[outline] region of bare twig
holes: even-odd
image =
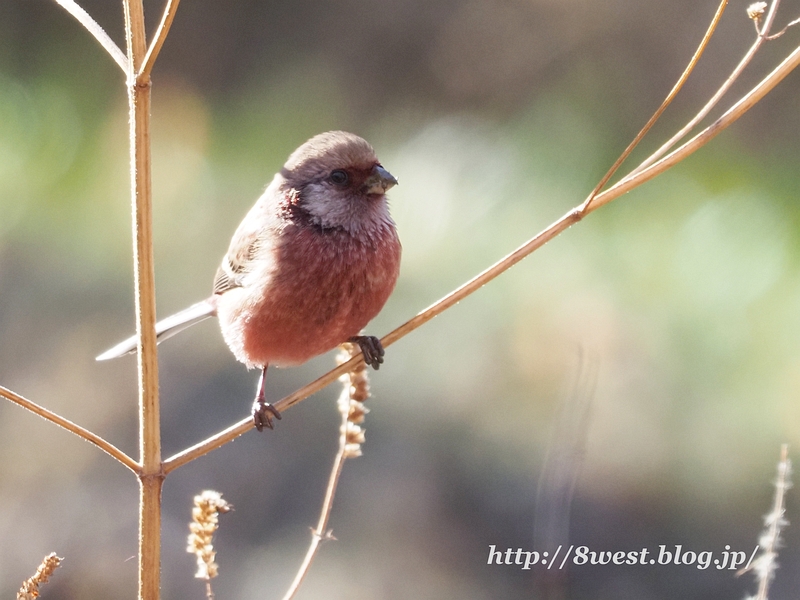
[[[54,0],[66,10],[90,32],[109,54],[116,63],[120,66],[124,73],[128,73],[128,60],[122,51],[91,16],[73,0]]]
[[[284,600],[289,600],[295,596],[310,567],[320,545],[324,541],[334,540],[332,533],[327,527],[334,495],[345,459],[343,447],[341,445],[335,457],[326,492],[322,513],[317,527],[311,531],[312,540],[302,563],[292,583],[284,596]]]
[[[665,157],[645,169],[623,179],[604,192],[598,195],[592,205],[592,209],[596,208],[598,204],[603,205],[658,175],[676,164],[706,144],[743,115],[758,102],[793,70],[800,64],[800,46],[785,59],[763,80],[752,89],[717,120],[693,138]]]
[[[595,197],[606,184],[660,117],[681,89],[698,62],[706,48],[724,12],[728,0],[722,0],[701,42],[687,66],[670,92],[656,111],[637,135],[591,192],[581,208],[585,210]]]
[[[160,411],[158,389],[158,370],[155,325],[156,318],[152,223],[152,207],[150,129],[151,88],[149,76],[136,77],[147,50],[142,0],[124,0],[125,28],[129,60],[128,85],[130,134],[131,186],[135,301],[137,318],[140,449],[142,469],[140,476],[139,561],[139,599],[156,600],[160,597],[160,563],[161,491],[164,476],[161,465]]]
[[[769,33],[776,17],[778,9],[780,4],[780,0],[773,0],[769,6],[766,17],[764,19],[763,24],[758,35],[766,37]]]
[[[137,77],[148,79],[155,61],[168,34],[180,0],[168,0],[160,23],[153,40],[148,49],[142,65],[138,72]]]
[[[140,466],[137,462],[122,451],[101,437],[57,414],[27,399],[4,387],[0,386],[0,396],[1,396],[38,415],[44,419],[62,427],[88,442],[93,444],[127,467],[137,475],[140,471]]]
[[[757,38],[745,55],[723,84],[706,104],[685,126],[628,175],[629,177],[640,172],[660,158],[679,141],[685,137],[701,120],[705,118],[738,78],[760,48],[770,38],[764,37],[774,21],[776,10],[779,0],[774,0],[765,20],[763,27],[759,32],[756,21]]]
[[[344,388],[338,403],[342,420],[340,430],[339,450],[335,456],[317,527],[312,532],[312,539],[304,559],[292,583],[282,600],[290,600],[294,598],[312,563],[322,542],[335,539],[328,527],[334,499],[344,462],[348,458],[356,457],[361,455],[360,445],[364,442],[363,431],[360,426],[366,412],[363,403],[369,396],[369,385],[366,366],[362,361],[353,371],[341,376]],[[343,344],[343,350],[340,356],[340,362],[352,357],[356,351],[354,344]]]

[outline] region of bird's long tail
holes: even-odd
[[[158,343],[205,319],[216,315],[216,305],[212,297],[191,306],[156,323],[157,344]],[[138,336],[134,335],[96,357],[97,361],[107,360],[134,353],[137,347]]]

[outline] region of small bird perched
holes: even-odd
[[[208,317],[219,316],[222,335],[235,357],[249,368],[262,368],[253,409],[254,424],[260,432],[266,426],[272,429],[272,416],[281,419],[277,410],[265,401],[264,386],[268,365],[296,366],[345,342],[358,343],[366,363],[378,370],[385,353],[377,337],[359,335],[362,329],[380,311],[393,290],[399,273],[401,246],[384,193],[398,182],[379,162],[372,147],[363,139],[348,132],[334,131],[315,136],[295,150],[238,227],[214,279],[213,296],[155,324],[159,342]],[[137,336],[133,336],[96,358],[106,360],[137,351]]]

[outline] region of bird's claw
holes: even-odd
[[[263,431],[265,426],[270,429],[274,429],[272,419],[273,417],[280,421],[282,417],[280,413],[275,407],[261,399],[257,398],[253,405],[252,413],[255,427],[259,431]]]
[[[385,351],[379,339],[374,336],[353,336],[348,341],[358,345],[363,355],[365,363],[377,371],[384,360]]]

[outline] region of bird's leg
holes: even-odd
[[[377,370],[384,361],[384,357],[385,351],[380,341],[377,337],[360,335],[349,338],[349,342],[357,344],[361,350],[366,364]]]
[[[278,410],[265,401],[265,382],[268,365],[264,365],[259,380],[256,397],[253,404],[252,413],[255,426],[258,431],[262,431],[265,426],[273,430],[272,416],[279,420],[282,418]]]

